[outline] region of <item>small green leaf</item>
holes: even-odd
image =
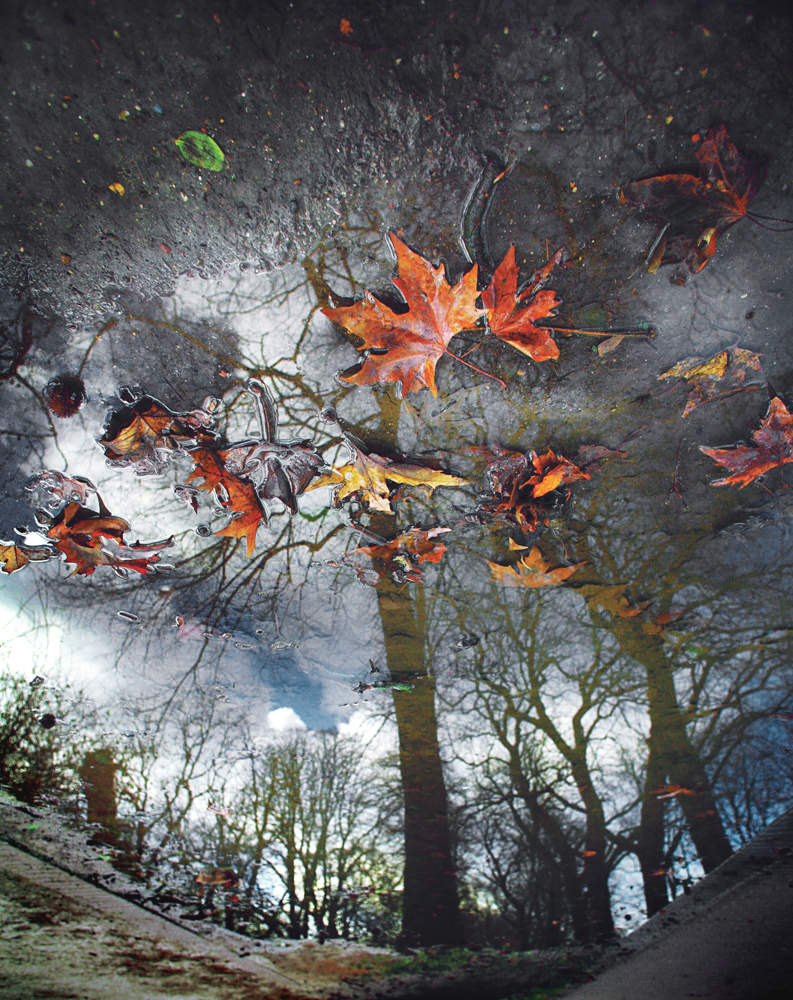
[[[186,131],[174,140],[181,154],[187,161],[196,166],[213,171],[223,170],[225,158],[223,151],[211,137],[201,132],[195,131]]]

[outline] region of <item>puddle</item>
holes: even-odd
[[[602,323],[638,334],[597,353],[605,338],[556,333],[560,357],[537,363],[484,331],[462,334],[436,366],[437,394],[340,380],[361,356],[322,309],[344,310],[368,289],[394,303],[395,263],[381,227],[373,225],[280,271],[236,270],[220,281],[182,279],[173,298],[128,304],[98,328],[71,330],[23,308],[16,322],[33,337],[18,378],[2,381],[2,532],[20,569],[3,578],[0,594],[5,662],[1,782],[23,802],[53,804],[80,823],[149,902],[184,920],[211,921],[256,937],[352,936],[376,944],[471,941],[524,948],[596,941],[636,925],[762,829],[789,801],[793,783],[788,469],[778,465],[744,488],[712,485],[721,470],[699,449],[752,441],[775,393],[791,403],[786,297],[753,280],[751,246],[762,238],[746,225],[743,253],[728,253],[683,286],[589,256],[558,265],[545,279],[559,297],[557,327]],[[510,225],[549,180],[526,168],[513,170],[487,214],[491,268],[509,251]],[[517,258],[523,281],[547,260],[539,244]],[[453,282],[469,268],[457,246],[444,248]],[[690,370],[721,355],[722,385]],[[781,259],[772,286],[789,287],[789,265]],[[694,355],[685,374],[661,376]]]

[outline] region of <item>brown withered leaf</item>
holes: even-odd
[[[690,272],[695,273],[703,269],[714,254],[718,237],[747,214],[748,204],[762,182],[765,171],[763,167],[745,158],[730,140],[725,125],[709,129],[705,140],[696,151],[700,176],[682,173],[665,174],[625,184],[620,191],[620,200],[624,203],[631,202],[664,226],[648,256],[648,268],[652,273],[665,263],[685,263]],[[675,279],[683,284],[686,276],[681,272]]]
[[[465,485],[468,481],[432,468],[394,459],[371,452],[366,453],[361,443],[348,435],[344,435],[345,443],[350,450],[352,461],[318,478],[308,489],[312,490],[327,485],[336,485],[333,498],[334,506],[338,507],[346,498],[356,495],[372,509],[388,513],[392,512],[390,491],[388,482],[423,488],[428,494],[438,487]]]
[[[713,399],[762,385],[761,381],[751,382],[756,376],[751,373],[761,373],[761,355],[736,345],[720,352],[708,359],[690,357],[682,360],[657,377],[659,381],[672,378],[680,378],[688,384],[690,393],[682,415],[684,419],[697,407]]]
[[[755,446],[736,445],[725,448],[715,448],[700,446],[700,450],[729,471],[730,475],[714,481],[713,486],[732,485],[744,487],[760,476],[774,468],[793,462],[793,416],[779,397],[773,397],[760,427],[752,435]]]
[[[125,465],[144,462],[150,464],[153,470],[161,468],[164,464],[162,455],[157,452],[208,444],[216,440],[217,435],[211,430],[212,418],[208,412],[200,409],[184,413],[176,413],[154,398],[144,395],[133,403],[111,414],[103,435],[98,441],[109,463],[115,465]]]
[[[495,580],[499,583],[533,589],[545,586],[557,586],[566,580],[585,563],[578,563],[571,566],[562,566],[551,569],[551,564],[544,559],[539,548],[535,546],[513,566],[506,566],[487,560]]]
[[[364,341],[359,350],[369,352],[356,372],[341,377],[345,381],[357,385],[377,383],[400,382],[404,395],[427,387],[436,396],[435,367],[454,335],[475,325],[484,312],[474,304],[478,298],[476,265],[463,275],[456,285],[450,286],[442,265],[435,267],[401,241],[394,233],[389,233],[389,239],[395,251],[398,265],[398,277],[392,281],[405,300],[406,310],[398,313],[366,291],[363,300],[350,306],[322,309],[323,314]]]
[[[525,531],[534,531],[538,525],[547,521],[547,505],[560,496],[557,491],[565,487],[569,497],[569,484],[581,479],[589,479],[590,475],[574,463],[550,449],[541,455],[531,450],[524,454],[496,446],[478,450],[492,459],[485,472],[492,496],[481,499],[479,513],[488,516],[503,515],[516,523]]]
[[[10,574],[22,568],[30,562],[48,559],[52,554],[52,550],[46,547],[28,546],[20,543],[0,541],[0,563],[2,563],[2,572]]]
[[[603,584],[589,584],[577,589],[585,597],[588,603],[594,604],[606,611],[620,618],[630,618],[640,615],[649,605],[651,601],[644,601],[637,605],[631,604],[624,593],[628,584],[607,585]]]
[[[553,269],[563,260],[563,250],[558,250],[547,264],[535,272],[521,291],[517,292],[519,271],[513,244],[497,268],[488,286],[481,294],[486,311],[489,328],[494,335],[538,362],[559,358],[559,349],[549,329],[534,324],[537,320],[555,316],[560,303],[553,290],[542,290]]]

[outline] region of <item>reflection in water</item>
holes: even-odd
[[[474,941],[532,947],[605,939],[640,913],[652,913],[782,811],[793,787],[790,752],[791,631],[784,481],[778,469],[745,490],[712,489],[697,444],[739,439],[757,426],[767,406],[762,392],[699,392],[691,431],[684,437],[680,404],[693,385],[657,384],[682,354],[674,335],[612,346],[607,359],[561,337],[561,360],[538,371],[503,343],[480,351],[508,388],[440,357],[437,397],[335,381],[356,356],[342,332],[319,315],[369,287],[389,289],[390,266],[377,231],[359,231],[360,257],[329,247],[273,276],[244,272],[217,285],[187,279],[171,301],[135,304],[83,343],[64,340],[56,358],[35,315],[24,313],[15,365],[37,377],[4,378],[4,538],[25,519],[21,485],[44,468],[33,502],[47,514],[3,555],[7,574],[36,550],[48,556],[5,580],[4,609],[23,609],[3,640],[8,665],[0,721],[0,784],[24,802],[49,803],[85,825],[152,903],[186,919],[216,921],[254,936],[355,936],[403,944]],[[88,398],[66,422],[37,394],[55,368],[79,372]],[[736,308],[713,267],[679,293],[682,311]],[[170,571],[161,573],[154,550],[123,542],[129,521],[145,537],[173,536]],[[74,579],[54,555],[66,551],[61,524],[94,573]],[[140,579],[113,577],[106,567],[147,560]],[[717,325],[697,353],[714,359],[724,347]]]

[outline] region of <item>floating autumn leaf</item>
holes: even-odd
[[[482,451],[492,459],[486,470],[486,477],[493,496],[484,498],[480,505],[480,512],[490,516],[502,514],[513,520],[525,531],[534,531],[539,523],[545,523],[547,519],[544,504],[553,503],[552,494],[574,481],[591,478],[589,474],[569,460],[550,449],[541,455],[533,451],[524,454],[494,446]],[[566,492],[568,497],[570,493],[569,487]]]
[[[725,125],[709,129],[706,139],[696,152],[700,176],[689,174],[666,174],[625,184],[619,193],[621,202],[635,204],[650,217],[665,224],[648,256],[648,269],[653,273],[663,264],[684,262],[693,274],[703,269],[715,252],[717,239],[723,232],[746,215],[749,202],[758,189],[764,176],[764,168],[744,157],[730,140]],[[682,284],[686,277],[681,274],[678,279]]]
[[[259,525],[266,517],[253,484],[229,472],[224,465],[222,453],[201,448],[190,454],[196,466],[186,482],[203,479],[202,483],[197,483],[199,490],[212,490],[220,506],[232,513],[232,519],[226,527],[215,532],[216,535],[234,538],[245,538],[247,545],[247,556],[250,557],[254,549],[257,530]]]
[[[562,566],[551,569],[551,564],[544,559],[539,548],[535,546],[513,566],[506,566],[487,560],[496,581],[503,584],[533,589],[545,586],[557,586],[567,579],[585,563],[578,563],[571,566]]]
[[[228,472],[252,483],[260,500],[280,499],[293,513],[297,513],[297,496],[304,492],[324,462],[321,456],[308,442],[298,442],[289,445],[273,441],[255,441],[232,445],[219,453]]]
[[[127,546],[123,537],[129,526],[126,521],[111,514],[104,504],[100,495],[96,493],[99,508],[98,512],[84,506],[78,502],[69,502],[54,519],[46,532],[46,537],[58,551],[64,554],[66,563],[75,565],[74,573],[81,575],[91,575],[98,566],[106,565],[112,567],[117,573],[132,570],[144,574],[153,571],[161,550],[173,543],[173,538],[145,545],[137,542]]]
[[[683,419],[698,406],[713,399],[754,387],[760,383],[747,384],[752,372],[761,372],[760,355],[746,349],[735,346],[724,350],[706,360],[699,357],[691,357],[682,360],[658,376],[658,381],[676,377],[684,380],[690,388],[690,394],[682,415]]]
[[[535,325],[535,321],[556,315],[559,302],[553,290],[542,290],[552,271],[563,260],[563,250],[558,250],[547,265],[534,272],[527,284],[521,291],[517,291],[519,269],[516,262],[515,249],[513,244],[497,268],[490,283],[482,293],[482,299],[487,312],[487,319],[490,330],[497,337],[538,362],[559,358],[559,349],[548,328]]]
[[[174,142],[183,158],[195,166],[212,171],[220,171],[224,168],[225,155],[214,139],[201,131],[188,130],[180,135]]]
[[[725,448],[713,448],[700,446],[700,450],[729,471],[730,475],[712,482],[713,486],[736,485],[743,487],[770,470],[793,461],[793,417],[779,397],[773,397],[759,429],[753,432],[752,436],[755,446],[736,445]]]
[[[572,462],[549,449],[541,455],[533,451],[529,453],[534,472],[525,482],[521,484],[521,488],[531,487],[531,495],[537,499],[569,483],[583,479],[590,479],[590,475],[583,471]]]
[[[334,506],[338,507],[346,498],[356,495],[372,509],[388,513],[392,512],[388,482],[424,488],[428,494],[438,487],[466,485],[467,480],[441,471],[412,463],[399,461],[372,452],[366,453],[361,443],[346,433],[344,439],[351,455],[352,461],[332,470],[315,481],[309,489],[330,485],[336,485],[333,498]]]
[[[446,545],[435,540],[438,536],[448,533],[451,529],[444,527],[437,527],[426,530],[414,527],[387,542],[358,548],[349,553],[346,559],[358,554],[369,556],[372,560],[378,579],[385,575],[392,575],[398,582],[411,581],[418,581],[422,575],[421,563],[438,563],[446,551]],[[364,579],[363,572],[356,568],[360,578]]]
[[[131,404],[111,414],[102,437],[98,441],[109,463],[118,466],[134,464],[147,471],[160,471],[167,462],[169,451],[213,443],[218,438],[212,429],[214,419],[210,411],[202,408],[185,413],[176,413],[154,398],[144,395]]]
[[[2,573],[10,574],[22,568],[32,561],[42,561],[48,559],[54,554],[53,550],[45,546],[30,546],[13,542],[7,542],[0,540],[0,563],[2,563]]]
[[[688,796],[697,795],[698,791],[676,784],[669,784],[648,793],[654,795],[661,799],[673,798],[681,795]]]
[[[435,267],[404,244],[393,232],[388,235],[397,257],[398,277],[392,281],[401,294],[407,309],[398,313],[366,291],[363,300],[350,306],[322,309],[324,315],[360,338],[364,344],[358,349],[367,353],[358,370],[341,378],[345,381],[357,385],[377,383],[400,382],[404,394],[426,387],[436,396],[435,369],[449,342],[456,333],[473,327],[484,313],[475,304],[478,294],[476,265],[463,275],[456,285],[449,285],[442,265]]]
[[[651,601],[644,601],[637,605],[631,604],[624,593],[628,584],[606,585],[592,584],[577,588],[587,601],[620,618],[630,618],[640,615],[649,605]]]

